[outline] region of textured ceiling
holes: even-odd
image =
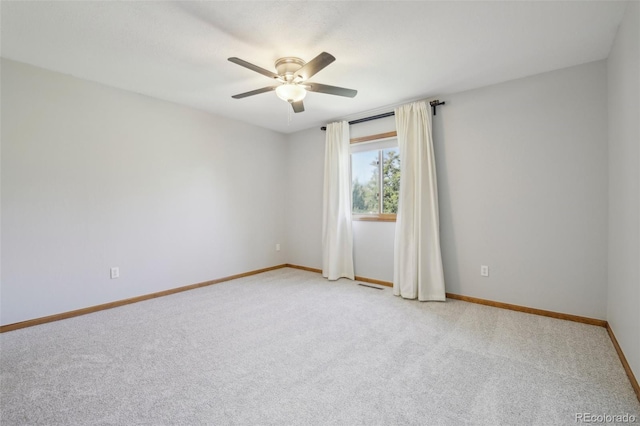
[[[417,99],[470,89],[516,78],[606,58],[627,3],[614,1],[404,2],[133,2],[1,1],[1,53],[4,57],[161,99],[175,102],[285,133],[322,125],[329,121]],[[308,61],[324,50],[334,55],[337,60],[311,79],[316,82],[359,90],[354,99],[309,92],[304,102],[307,111],[288,117],[288,105],[271,92],[235,101],[230,96],[273,84],[268,78],[227,61],[233,55],[272,71],[276,58],[295,55]]]

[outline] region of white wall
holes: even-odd
[[[607,151],[606,64],[600,61],[461,93],[440,96],[447,104],[440,107],[433,121],[440,201],[441,235],[447,292],[596,318],[605,318],[607,266]],[[322,190],[323,135],[312,129],[292,135],[289,140],[290,179],[288,210],[297,220],[296,229],[307,229],[307,235],[318,236],[290,251],[291,263],[320,268],[321,197],[301,193]],[[393,224],[357,222],[354,226],[354,244],[356,275],[391,281],[393,276]],[[367,129],[358,124],[351,127],[353,137],[363,133],[377,133],[379,129]],[[480,264],[490,265],[490,277],[484,278],[479,275]],[[318,211],[317,215],[297,215],[304,212]],[[298,199],[304,200],[304,207],[298,206]],[[288,242],[296,236],[288,234]],[[304,161],[304,167],[294,165]]]
[[[443,259],[448,292],[600,319],[606,317],[607,241],[607,151],[606,66],[604,60],[444,97],[447,103],[439,120],[434,122],[434,136],[438,170]],[[479,273],[480,265],[490,266],[490,276],[484,279]]]
[[[275,243],[284,243],[284,217],[286,144],[284,135],[198,111],[3,59],[2,63],[2,181],[2,229],[1,324],[7,324],[232,275],[286,262],[286,246],[276,253]],[[121,278],[109,280],[109,267],[120,266]]]
[[[324,154],[324,141],[325,133],[318,127],[298,132],[288,135],[287,146],[287,157],[288,161],[286,191],[287,195],[286,208],[286,240],[288,263],[296,265],[317,268],[322,268],[322,246],[321,248]]]
[[[636,377],[640,379],[640,205],[640,37],[639,23],[640,7],[639,2],[629,2],[627,11],[621,24],[608,60],[609,152],[609,239],[608,300],[607,319]]]

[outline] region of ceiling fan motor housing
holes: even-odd
[[[282,76],[287,82],[291,82],[295,77],[295,72],[304,66],[306,62],[299,58],[295,57],[285,57],[277,60],[276,59],[275,66],[278,75]]]

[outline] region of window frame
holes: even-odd
[[[353,202],[352,200],[352,220],[357,221],[366,221],[389,222],[395,222],[397,215],[394,213],[361,214],[353,214]],[[374,141],[376,140],[392,138],[397,138],[397,132],[393,131],[389,132],[355,138],[350,139],[350,145]],[[383,197],[381,193],[379,202],[381,206],[383,201]],[[380,184],[380,191],[382,192],[382,182]],[[380,179],[382,180],[382,173],[380,173]],[[351,184],[352,186],[353,180],[351,177]],[[353,187],[351,186],[351,191],[353,191]],[[380,211],[382,211],[382,206],[380,207]]]

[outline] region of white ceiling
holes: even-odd
[[[1,1],[1,56],[160,99],[171,101],[282,132],[288,133],[412,100],[461,91],[530,75],[606,58],[627,3],[614,1],[380,2],[207,2],[129,2]],[[233,55],[274,72],[273,61],[282,56],[297,56],[308,61],[324,50],[334,55],[337,60],[311,79],[316,82],[359,90],[354,99],[309,92],[304,102],[307,111],[288,117],[288,105],[271,92],[237,100],[230,96],[273,84],[270,79],[226,60]]]

